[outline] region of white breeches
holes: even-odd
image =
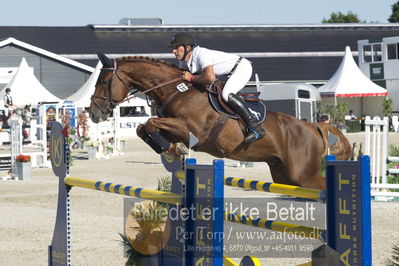
[[[244,58],[243,57],[241,61],[239,64],[236,68],[234,72],[227,81],[224,87],[222,95],[224,101],[227,102],[228,100],[228,96],[230,93],[234,93],[234,94],[241,90],[248,82],[250,79],[252,75],[252,71],[253,71],[251,62]]]

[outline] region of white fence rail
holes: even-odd
[[[99,143],[97,157],[99,159],[108,157],[106,151],[107,147],[112,146],[112,155],[117,155],[123,151],[121,142],[121,138],[128,137],[136,136],[136,130],[139,125],[144,123],[150,118],[149,116],[137,117],[120,117],[119,110],[117,107],[113,112],[113,117],[109,118],[105,121],[96,124],[88,120],[89,126],[88,131],[88,135],[90,138],[92,140]]]
[[[399,189],[399,184],[392,184],[388,183],[387,174],[399,174],[399,169],[387,169],[387,164],[390,162],[399,162],[399,157],[388,156],[388,140],[389,122],[387,117],[382,118],[378,117],[374,117],[372,120],[370,117],[366,117],[365,124],[365,154],[370,156],[371,182],[371,189],[372,187],[371,196],[380,197],[381,200],[387,199],[387,197],[399,197],[399,192],[393,192],[388,190],[393,189]]]

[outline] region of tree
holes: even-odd
[[[392,5],[392,13],[390,17],[389,16],[388,21],[392,23],[395,22],[399,22],[399,0],[398,2]]]
[[[338,128],[343,128],[345,124],[345,115],[347,111],[348,107],[347,108],[347,103],[339,103],[335,104],[328,104],[322,105],[318,107],[317,112],[319,115],[328,114],[330,118],[330,123],[337,127]]]
[[[352,12],[353,11],[348,11],[348,13],[346,14],[339,12],[336,13],[334,12],[330,14],[330,18],[329,19],[323,18],[322,23],[365,23],[365,21],[362,21],[359,19],[357,14]]]
[[[392,99],[386,97],[384,100],[383,105],[383,112],[384,116],[389,117],[390,117],[392,113],[392,109],[393,101]]]

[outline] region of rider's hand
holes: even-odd
[[[191,82],[192,80],[192,76],[193,76],[190,72],[186,71],[184,71],[183,74],[183,78],[186,80]]]

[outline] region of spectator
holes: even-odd
[[[13,101],[11,95],[11,89],[9,88],[8,87],[5,91],[6,93],[3,99],[4,99],[4,105],[6,112],[5,116],[6,116],[5,122],[6,121],[10,118],[13,113],[13,111],[17,108],[15,107],[17,106],[13,105]]]
[[[329,116],[327,115],[322,115],[320,118],[320,122],[325,123],[329,123]]]
[[[353,110],[349,110],[349,111],[348,115],[345,116],[345,120],[353,120],[357,119],[356,114],[355,116]]]

